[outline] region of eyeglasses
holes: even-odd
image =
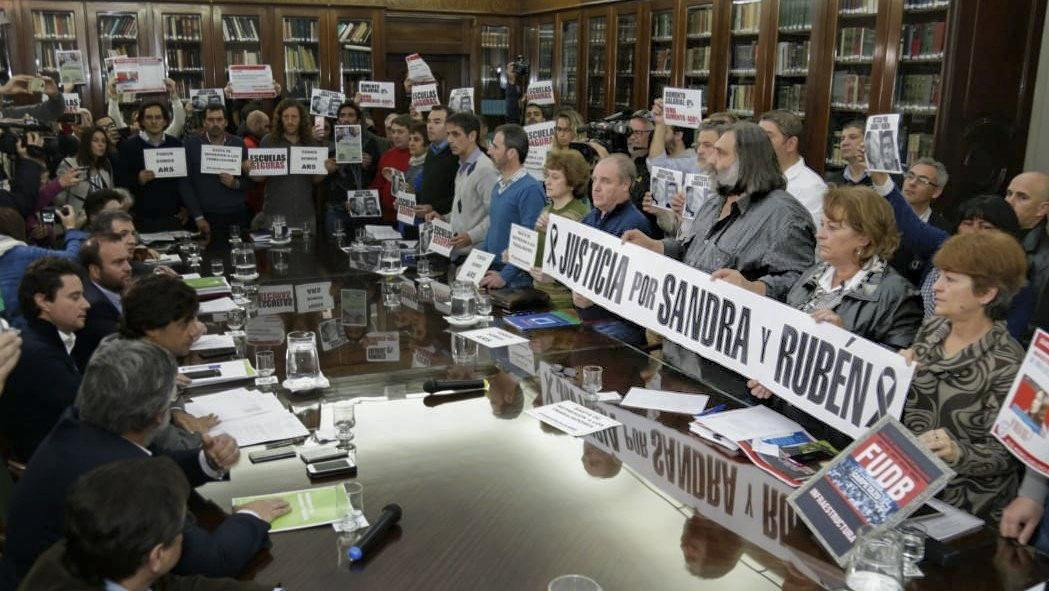
[[[920,184],[927,186],[937,186],[939,185],[927,177],[917,175],[909,171],[904,174],[904,181],[914,181]]]

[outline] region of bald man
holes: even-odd
[[[1013,178],[1006,191],[1006,200],[1014,210],[1024,234],[1021,239],[1028,261],[1028,277],[1035,299],[1034,308],[1027,332],[1024,336],[1024,343],[1028,343],[1036,327],[1049,327],[1049,234],[1047,234],[1047,215],[1049,215],[1049,176],[1041,172],[1024,172]]]
[[[260,148],[262,138],[270,131],[270,118],[263,110],[256,110],[249,113],[246,119],[243,132],[243,143],[245,149]],[[252,213],[257,213],[262,210],[265,183],[254,183],[246,189],[246,202]]]

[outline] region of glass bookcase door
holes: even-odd
[[[260,17],[255,15],[223,15],[221,21],[225,52],[225,66],[236,65],[257,65],[265,63],[262,54],[262,25]]]
[[[686,15],[687,19],[684,75],[686,86],[690,88],[699,88],[703,90],[703,105],[704,113],[708,112],[711,99],[709,92],[711,53],[711,43],[713,27],[714,5],[710,3],[687,7]]]
[[[102,60],[121,56],[132,57],[139,57],[139,16],[137,12],[106,11],[97,13],[96,18],[97,38],[99,55]],[[102,67],[100,72],[102,88],[107,88],[110,75],[110,68]]]
[[[903,19],[893,101],[893,111],[901,113],[900,146],[904,162],[911,163],[922,157],[932,157],[935,125],[940,102],[941,79],[947,31],[948,14],[951,8],[951,0],[906,0],[903,9]]]
[[[200,14],[164,13],[162,17],[162,34],[165,63],[168,75],[175,83],[178,95],[183,98],[189,98],[189,90],[204,88],[205,72],[203,57],[203,19]]]
[[[662,98],[664,88],[669,84],[674,65],[673,34],[674,29],[673,10],[661,10],[651,12],[651,47],[649,81],[649,95],[647,104],[651,104],[656,98]]]
[[[51,77],[58,83],[59,73],[56,52],[78,49],[77,36],[77,22],[74,11],[56,10],[32,10],[31,14],[33,30],[33,52],[34,68],[39,74]]]
[[[607,69],[606,50],[608,39],[608,19],[604,16],[597,16],[589,18],[587,37],[588,46],[587,57],[588,61],[587,76],[587,115],[590,120],[598,119],[607,116],[606,99]]]
[[[813,4],[810,0],[780,0],[779,7],[774,87],[774,108],[790,111],[801,117],[805,117],[806,80],[808,76],[811,51],[812,18]]]
[[[283,17],[282,22],[285,82],[284,95],[302,100],[308,100],[314,88],[320,88],[319,19],[314,17]]]
[[[746,117],[753,116],[756,93],[758,43],[762,6],[762,0],[733,0],[732,7],[730,37],[730,48],[727,93],[727,110],[737,115]]]
[[[481,29],[481,58],[480,95],[476,100],[475,108],[479,107],[481,114],[489,117],[506,118],[506,104],[502,85],[505,81],[503,77],[506,66],[510,60],[510,28],[506,26],[499,26],[483,25]]]
[[[356,95],[359,81],[373,79],[373,50],[372,46],[373,24],[371,19],[363,18],[342,18],[337,22],[336,32],[340,58],[340,91],[349,98]]]
[[[615,54],[615,66],[616,72],[614,105],[617,111],[630,111],[634,104],[635,58],[638,40],[638,27],[636,14],[630,13],[617,15],[617,22]]]
[[[828,171],[843,168],[845,164],[840,154],[841,128],[851,120],[864,117],[870,109],[871,72],[876,43],[876,27],[878,11],[878,0],[840,0],[835,36],[834,69],[831,82],[831,91],[827,164]]]
[[[575,20],[562,22],[561,41],[560,105],[568,107],[574,107],[578,99],[578,64],[579,42],[579,22]]]
[[[537,33],[538,53],[537,60],[537,64],[535,68],[535,80],[551,80],[553,73],[555,36],[554,26],[552,23],[538,24]]]

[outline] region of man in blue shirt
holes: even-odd
[[[541,184],[527,173],[523,166],[528,150],[528,138],[523,128],[516,124],[505,124],[497,128],[488,152],[501,177],[492,191],[489,213],[490,224],[485,240],[481,245],[481,250],[497,255],[497,259],[508,248],[512,223],[532,230],[546,202],[545,192]],[[490,289],[528,287],[533,283],[529,274],[510,264],[494,263],[494,270],[489,270],[479,284]]]

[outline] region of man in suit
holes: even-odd
[[[143,340],[117,340],[103,342],[89,363],[74,407],[68,408],[35,453],[14,492],[7,521],[7,544],[0,571],[0,583],[18,582],[46,549],[63,537],[64,525],[63,509],[68,492],[79,477],[97,467],[121,460],[143,458],[154,454],[150,447],[159,428],[169,422],[171,400],[175,395],[176,363],[168,351]],[[266,546],[270,521],[290,511],[285,502],[258,501],[239,507],[216,528],[208,532],[189,517],[182,526],[183,548],[173,572],[180,575],[231,576],[239,573],[258,550]],[[228,435],[204,436],[201,449],[176,451],[156,450],[177,462],[192,486],[226,478],[227,471],[238,461],[240,453],[235,440]],[[123,498],[117,497],[109,501],[123,507]]]
[[[19,301],[28,323],[22,334],[23,341],[21,358],[8,380],[4,394],[0,399],[0,428],[10,441],[15,457],[26,461],[54,425],[65,408],[72,404],[81,382],[81,376],[71,355],[76,339],[75,333],[83,327],[90,303],[84,298],[79,268],[73,262],[55,257],[45,257],[30,263],[19,287]]]
[[[95,468],[82,477],[72,488],[66,503],[65,537],[40,556],[23,582],[23,587],[30,589],[62,589],[68,591],[87,591],[101,588],[134,591],[141,589],[216,591],[268,591],[274,587],[228,579],[207,579],[199,576],[187,577],[169,574],[182,554],[182,529],[190,487],[184,474],[170,458],[159,457],[123,460]]]
[[[131,270],[130,259],[122,237],[118,234],[99,234],[92,237],[82,245],[79,255],[81,265],[87,273],[83,283],[85,297],[90,305],[84,326],[77,334],[77,339],[72,354],[79,370],[83,371],[102,338],[115,332],[122,312],[121,296],[131,282]]]

